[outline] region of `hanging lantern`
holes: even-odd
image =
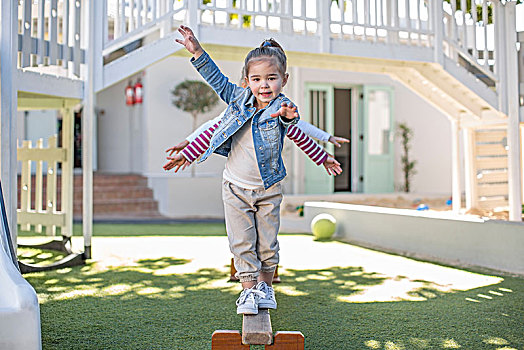
[[[134,89],[135,103],[138,104],[142,104],[143,102],[143,86],[139,77],[138,79],[135,85],[134,84]]]
[[[127,86],[125,89],[125,93],[126,105],[134,105],[135,103],[135,94],[133,86],[131,85],[131,81],[129,81]]]

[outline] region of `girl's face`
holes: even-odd
[[[274,63],[273,58],[269,58],[250,62],[248,74],[246,78],[246,83],[250,88],[256,99],[256,107],[259,109],[266,107],[271,101],[279,95],[282,89],[287,84],[288,74],[283,77],[278,69],[278,65]]]

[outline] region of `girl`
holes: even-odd
[[[228,105],[226,112],[212,135],[208,133],[209,145],[199,144],[172,157],[168,157],[169,161],[163,168],[167,170],[181,166],[187,161],[191,162],[203,154],[200,161],[204,161],[214,152],[228,157],[223,174],[223,197],[229,246],[234,256],[234,264],[243,289],[236,303],[238,314],[257,314],[259,307],[276,309],[277,305],[271,284],[275,269],[279,261],[277,236],[280,220],[280,204],[282,199],[281,182],[286,174],[281,155],[286,129],[298,121],[297,108],[280,92],[288,81],[286,55],[275,41],[266,41],[247,55],[244,66],[247,88],[241,88],[228,81],[210,57],[202,48],[190,28],[181,25],[179,30],[184,40],[175,39],[193,55],[191,62],[202,76]],[[329,173],[338,174],[342,171],[338,162],[332,158],[324,163]]]

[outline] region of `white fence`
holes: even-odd
[[[73,233],[73,133],[72,125],[73,121],[73,113],[71,109],[63,109],[62,114],[62,144],[59,148],[56,135],[49,137],[47,147],[43,146],[43,139],[39,139],[34,148],[31,141],[27,140],[17,149],[17,159],[21,162],[20,205],[17,215],[17,221],[22,231],[29,231],[34,224],[35,232],[42,232],[43,226],[47,235],[52,236],[56,234],[56,228],[60,227],[62,237],[71,237]],[[32,191],[33,180],[32,167],[32,162],[36,163],[36,170],[34,174],[35,191]],[[60,184],[57,176],[58,172],[58,163],[61,164]],[[60,209],[58,211],[58,197],[60,193]],[[44,187],[43,173],[45,173],[45,192]],[[60,191],[58,191],[58,185],[60,185]],[[45,203],[43,201],[45,193]]]

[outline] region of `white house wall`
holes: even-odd
[[[125,107],[124,92],[127,81],[123,81],[98,94],[98,107],[104,109],[105,113],[99,120],[98,136],[99,148],[99,171],[116,173],[137,172],[147,176],[159,203],[161,213],[171,217],[223,217],[221,198],[221,174],[224,166],[225,158],[215,155],[202,164],[196,165],[194,179],[189,169],[178,173],[163,171],[162,166],[165,162],[165,150],[184,139],[192,130],[192,120],[190,115],[173,107],[170,90],[185,79],[201,79],[187,58],[169,57],[147,68],[142,78],[144,89],[144,104],[140,107],[143,111],[141,129],[141,158],[142,167],[133,169],[129,157],[129,107]],[[374,85],[385,85],[394,87],[394,122],[405,121],[414,131],[412,158],[417,160],[417,173],[413,179],[412,187],[415,192],[447,195],[451,193],[451,139],[450,124],[446,117],[407,88],[385,75],[347,72],[343,71],[288,67],[292,76],[284,92],[299,105],[299,109],[304,110],[304,87],[306,83],[332,83],[336,87],[346,88],[351,86]],[[293,184],[294,179],[303,179],[304,174],[296,174],[303,168],[303,159],[288,159],[301,152],[291,151],[295,146],[287,141],[284,152],[288,174],[283,186],[287,193],[300,192],[303,188],[302,184]],[[220,68],[235,83],[240,77],[240,62],[216,61]],[[399,186],[402,182],[402,173],[400,167],[400,143],[396,141],[395,184]],[[221,102],[210,112],[198,117],[197,125],[218,115],[226,106]]]
[[[129,146],[130,134],[129,118],[130,108],[125,105],[124,90],[127,85],[127,81],[122,81],[108,88],[97,94],[97,107],[104,112],[99,116],[97,126],[98,140],[98,171],[106,173],[127,173],[131,172],[131,166]]]

